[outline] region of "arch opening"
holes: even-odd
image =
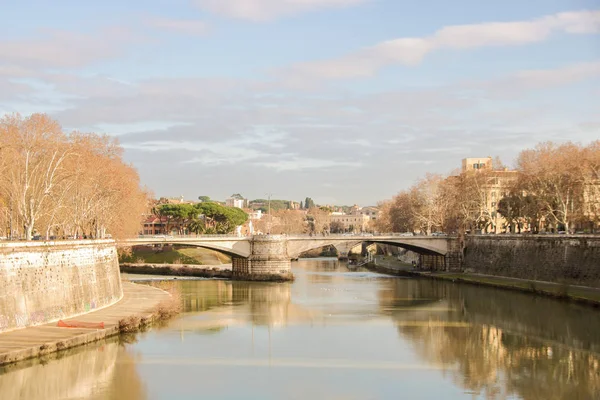
[[[208,246],[185,243],[138,243],[118,247],[123,248],[130,248],[128,252],[119,251],[119,261],[125,263],[166,264],[208,265],[215,265],[230,264],[233,257],[244,257],[227,249],[219,248],[219,246]]]

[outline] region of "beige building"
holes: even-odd
[[[357,212],[361,215],[363,215],[368,216],[370,220],[377,220],[379,216],[380,210],[376,207],[372,207],[368,206],[370,207],[363,207]]]
[[[473,170],[480,170],[484,169],[488,170],[492,170],[492,157],[483,157],[481,158],[464,158],[462,161],[462,172]]]
[[[503,216],[497,212],[498,206],[498,202],[504,197],[508,195],[511,187],[518,177],[518,172],[513,170],[504,169],[495,171],[493,170],[491,157],[484,157],[480,158],[466,158],[462,160],[462,173],[473,171],[485,171],[490,173],[486,176],[486,180],[481,186],[483,198],[479,200],[484,203],[484,209],[481,214],[486,214],[490,223],[484,230],[486,232],[500,233],[508,230],[507,222]]]
[[[370,220],[371,220],[369,216],[360,214],[354,214],[350,215],[346,214],[332,213],[329,217],[329,222],[331,223],[335,222],[343,225],[345,231],[358,232],[362,232],[368,230]]]

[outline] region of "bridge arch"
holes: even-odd
[[[246,241],[230,241],[224,242],[218,241],[204,241],[200,240],[194,241],[171,239],[156,240],[150,239],[145,240],[141,239],[135,239],[122,242],[119,244],[122,246],[153,245],[157,244],[170,245],[176,245],[196,247],[217,251],[232,257],[239,257],[246,258],[250,256],[250,244]]]
[[[383,240],[374,240],[370,241],[365,241],[365,242],[396,246],[412,251],[419,254],[432,255],[438,255],[443,256],[447,254],[447,251],[435,247],[430,245],[424,244],[417,244],[406,243],[405,241]]]
[[[326,246],[334,246],[338,251],[347,252],[352,248],[362,243],[371,243],[391,245],[404,248],[423,255],[445,256],[448,252],[446,240],[442,239],[434,241],[428,238],[420,238],[410,237],[406,239],[396,238],[351,238],[326,238],[296,239],[293,238],[288,240],[288,255],[292,258],[297,258],[301,253]]]

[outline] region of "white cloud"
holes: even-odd
[[[531,87],[546,87],[564,85],[594,77],[600,76],[600,61],[588,62],[569,65],[558,69],[540,70],[529,70],[518,73],[514,77],[520,81],[519,83]]]
[[[532,93],[537,90],[544,90],[576,83],[597,77],[600,77],[600,61],[594,61],[569,64],[558,68],[548,69],[524,70],[500,79],[488,81],[463,82],[457,85],[462,87],[466,90],[484,91],[487,97],[492,99],[504,98],[517,99],[521,99],[528,93]]]
[[[134,36],[130,30],[121,28],[108,28],[94,34],[84,34],[80,32],[73,32],[57,30],[46,30],[43,37],[14,40],[0,40],[0,63],[16,65],[23,69],[27,66],[38,68],[66,67],[66,68],[86,66],[93,62],[118,56],[122,53],[126,44],[134,40]]]
[[[364,165],[359,161],[354,162],[346,161],[340,161],[300,157],[291,155],[282,159],[271,162],[254,163],[257,165],[262,166],[280,171],[294,171],[312,169],[346,168],[358,168]]]
[[[370,0],[195,0],[194,3],[199,7],[210,11],[219,14],[234,18],[256,21],[264,21],[286,16],[328,8],[339,8],[357,5]]]
[[[418,38],[401,38],[385,41],[374,46],[359,50],[339,58],[312,62],[299,63],[283,69],[280,73],[284,79],[295,86],[301,86],[312,79],[339,79],[372,76],[380,69],[386,66],[395,64],[416,65],[429,53],[438,49],[472,49],[493,46],[514,46],[540,42],[547,39],[554,33],[583,34],[600,32],[600,11],[580,11],[576,12],[561,13],[527,21],[501,22],[491,22],[476,24],[450,26],[440,29],[429,36]]]
[[[203,36],[208,32],[209,28],[208,24],[200,20],[186,19],[173,19],[157,17],[148,17],[145,21],[146,25],[158,29],[165,30],[187,35],[196,36]]]

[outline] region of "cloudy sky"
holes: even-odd
[[[321,203],[369,205],[396,194],[427,172],[447,173],[458,167],[463,157],[497,155],[510,164],[518,152],[541,141],[575,141],[585,143],[600,138],[600,4],[598,0],[531,0],[527,1],[433,0],[106,0],[98,2],[68,0],[3,1],[0,29],[0,112],[48,112],[66,128],[118,135],[128,160],[138,168],[143,182],[158,196],[184,196],[192,200],[204,194],[221,200],[235,192],[254,199],[273,193],[273,197],[298,200],[308,196]]]

